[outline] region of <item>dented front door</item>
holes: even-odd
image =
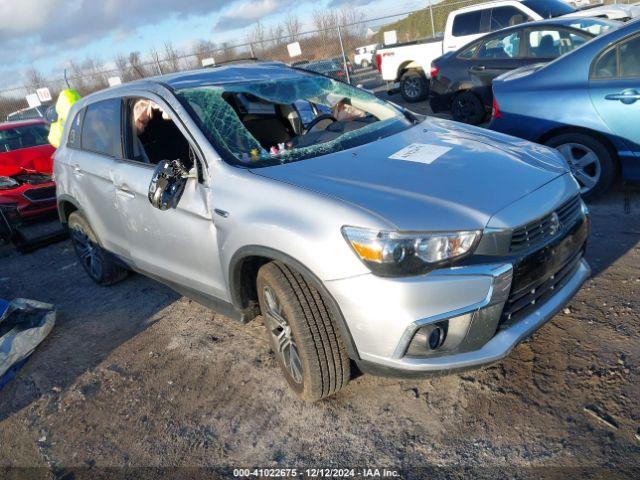
[[[182,197],[176,209],[162,211],[153,207],[148,199],[148,190],[154,169],[153,165],[132,161],[123,161],[118,164],[114,177],[118,207],[124,220],[124,226],[128,240],[130,253],[138,269],[167,281],[225,300],[227,296],[220,265],[216,230],[209,207],[209,188],[194,178],[189,179]]]

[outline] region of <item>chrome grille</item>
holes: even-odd
[[[581,215],[581,200],[579,196],[576,196],[559,207],[554,211],[541,218],[527,224],[514,230],[512,236],[510,247],[510,252],[519,252],[537,247],[556,234],[559,227],[568,228],[574,225]]]

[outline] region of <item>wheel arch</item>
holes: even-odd
[[[411,70],[415,70],[422,74],[426,77],[426,73],[419,63],[413,60],[402,62],[398,68],[396,79],[400,81],[402,77],[407,71]]]
[[[59,218],[61,223],[66,226],[68,222],[69,215],[75,211],[80,211],[81,209],[78,201],[69,195],[63,194],[58,196],[57,201],[57,206]]]
[[[563,125],[554,128],[541,135],[536,139],[536,143],[544,144],[552,138],[560,135],[569,134],[582,134],[594,137],[599,141],[609,150],[616,165],[616,174],[620,174],[620,161],[617,147],[611,139],[606,135],[598,131],[587,128],[567,125]]]
[[[359,355],[346,321],[337,303],[323,283],[317,276],[301,262],[287,254],[269,247],[257,245],[251,245],[242,247],[234,253],[229,264],[229,275],[228,282],[231,300],[235,308],[248,313],[249,318],[253,318],[260,313],[257,304],[257,292],[255,288],[258,270],[263,265],[272,261],[277,261],[285,264],[299,272],[320,292],[327,303],[331,313],[345,342],[349,356],[352,360],[359,360]]]

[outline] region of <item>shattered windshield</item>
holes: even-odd
[[[359,146],[396,133],[409,127],[416,121],[410,114],[406,114],[394,106],[365,91],[323,76],[302,75],[296,72],[289,78],[236,83],[219,86],[202,86],[180,90],[175,93],[190,109],[205,134],[226,161],[236,165],[258,167],[303,160]]]

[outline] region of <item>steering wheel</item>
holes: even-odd
[[[303,135],[309,133],[316,125],[322,121],[327,120],[332,120],[330,121],[335,122],[339,121],[332,115],[328,114],[321,114],[309,123],[303,132]]]

